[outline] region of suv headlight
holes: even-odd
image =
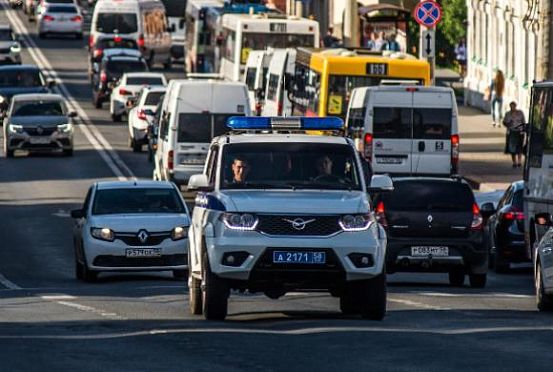
[[[174,228],[171,233],[171,239],[174,240],[174,241],[183,239],[187,237],[188,230],[186,227],[180,226],[178,226]]]
[[[252,231],[257,227],[259,220],[255,215],[248,213],[224,213],[221,218],[226,227],[233,230]]]
[[[23,133],[23,127],[24,126],[20,125],[9,124],[8,129],[9,133],[18,134]]]
[[[340,218],[339,223],[340,227],[345,231],[362,231],[367,230],[370,226],[372,224],[373,220],[370,214],[359,214],[355,215],[345,215]]]
[[[21,52],[21,47],[19,43],[18,42],[14,42],[16,43],[13,43],[10,49],[11,52],[16,54]]]
[[[57,130],[62,133],[69,133],[73,131],[73,125],[71,124],[62,124],[57,126]]]
[[[91,234],[94,238],[107,241],[111,241],[110,242],[114,240],[114,233],[111,229],[107,228],[91,228]]]

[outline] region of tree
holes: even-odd
[[[437,2],[442,6],[443,15],[441,21],[437,26],[437,31],[443,34],[446,40],[452,45],[456,45],[460,39],[466,37],[467,27],[467,9],[466,0],[442,0]]]

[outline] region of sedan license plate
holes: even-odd
[[[401,164],[403,163],[403,159],[402,158],[390,157],[378,157],[377,156],[376,161],[378,164]]]
[[[154,257],[160,257],[161,255],[161,249],[159,248],[133,248],[131,249],[126,249],[126,257],[129,258]]]
[[[51,141],[49,137],[31,137],[30,139],[30,143],[33,144],[49,144]]]
[[[310,252],[300,251],[273,251],[273,263],[308,264],[326,264],[326,252],[316,252],[308,251]]]
[[[449,248],[446,246],[412,246],[411,249],[411,255],[415,257],[421,257],[421,256],[425,257],[431,255],[435,257],[445,257],[449,256]]]

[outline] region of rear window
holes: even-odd
[[[419,139],[449,139],[451,135],[452,109],[422,108],[416,108],[413,110],[414,138]]]
[[[393,138],[400,139],[404,138],[427,139],[449,139],[451,135],[452,109],[423,108],[391,107],[375,107],[373,110],[374,114],[373,125],[373,133],[376,138]]]
[[[257,70],[256,68],[248,68],[246,74],[246,85],[248,86],[248,90],[252,92],[255,88],[255,82]]]
[[[139,72],[148,70],[146,63],[142,61],[127,61],[115,60],[107,62],[107,70],[111,73],[118,74],[122,74],[126,72]]]
[[[77,13],[77,9],[75,7],[67,6],[50,6],[47,8],[47,12],[50,13]]]
[[[161,78],[155,77],[128,77],[127,80],[127,84],[130,85],[163,85],[163,81]]]
[[[394,183],[394,192],[387,194],[382,194],[377,200],[383,200],[387,210],[404,211],[471,211],[474,201],[474,196],[469,186],[461,182],[439,181],[414,180],[410,181],[400,181],[396,180]]]
[[[392,107],[374,107],[373,111],[374,115],[373,120],[373,134],[375,138],[412,138],[412,134],[411,117],[412,111],[410,108]]]
[[[126,188],[122,189],[117,189],[97,190],[92,211],[93,215],[112,214],[141,213],[185,213],[184,207],[179,197],[174,189],[146,188],[133,188],[131,189]]]
[[[137,32],[138,29],[137,24],[137,17],[135,13],[98,13],[96,24],[96,29],[98,32],[109,33],[117,33],[121,34],[132,33]]]
[[[236,114],[212,114],[182,113],[179,115],[178,138],[178,142],[205,143],[211,142],[212,138],[228,132],[229,129],[226,124],[227,119],[232,116],[240,116]]]
[[[144,105],[155,106],[157,106],[160,101],[162,96],[163,96],[164,92],[152,92],[148,94],[144,102]]]

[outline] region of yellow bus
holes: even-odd
[[[430,66],[428,62],[404,53],[397,53],[386,55],[381,52],[372,52],[361,49],[346,49],[342,48],[334,49],[298,48],[295,65],[294,83],[289,85],[289,97],[292,103],[292,114],[300,116],[337,116],[345,119],[351,92],[353,88],[386,84],[407,84],[430,85]]]

